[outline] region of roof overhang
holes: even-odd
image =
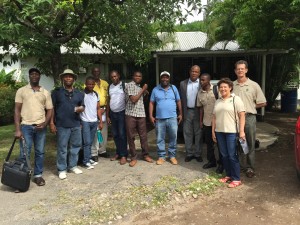
[[[232,56],[249,55],[264,55],[281,54],[285,54],[289,53],[289,50],[281,49],[253,49],[249,50],[239,50],[235,51],[221,50],[211,51],[213,50],[195,51],[168,51],[170,52],[163,51],[159,51],[153,52],[153,56],[156,58],[157,57],[163,56],[182,57],[197,57],[201,56],[208,57],[220,56],[224,57],[228,56],[228,57]]]

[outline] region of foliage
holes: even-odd
[[[37,67],[41,68],[43,73],[55,77],[55,82],[59,82],[58,75],[61,71],[65,62],[60,47],[64,46],[70,54],[77,52],[83,41],[90,44],[104,53],[118,54],[137,63],[142,63],[148,60],[152,50],[158,46],[160,42],[156,34],[160,31],[165,31],[170,32],[174,30],[174,26],[176,18],[182,23],[186,18],[188,14],[182,16],[181,5],[186,0],[166,0],[162,1],[152,0],[143,0],[139,1],[133,0],[120,1],[98,0],[10,0],[4,0],[0,2],[0,46],[3,46],[4,51],[8,51],[11,47],[15,47],[18,51],[19,57],[34,57],[38,59]],[[201,8],[201,1],[195,0],[187,0],[190,11]],[[78,73],[78,68],[73,70]]]
[[[184,24],[180,24],[175,26],[175,30],[178,32],[185,32],[200,31],[205,32],[206,30],[205,25],[203,21],[197,21],[193,22]]]
[[[7,74],[3,68],[0,72],[0,100],[1,98],[0,105],[0,124],[7,124],[13,121],[14,111],[14,101],[16,90],[26,84],[24,81],[20,82],[15,81],[13,76],[15,71],[12,71],[8,73]]]
[[[273,102],[285,84],[292,77],[288,77],[289,72],[295,71],[299,58],[300,40],[299,36],[300,32],[300,21],[299,17],[300,11],[300,7],[299,0],[270,0],[266,1],[254,0],[213,0],[207,8],[205,22],[209,40],[207,45],[210,46],[219,41],[224,41],[237,40],[241,47],[245,49],[254,49],[258,48],[263,49],[294,49],[289,55],[283,56],[272,56],[268,57],[267,78],[271,78],[266,84],[266,95],[268,102],[268,107],[272,107]]]

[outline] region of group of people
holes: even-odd
[[[39,186],[45,185],[45,181],[42,177],[43,170],[44,150],[47,123],[50,124],[50,130],[57,135],[57,167],[59,179],[66,179],[68,171],[79,175],[83,172],[78,166],[78,152],[83,148],[83,166],[87,169],[93,169],[97,164],[99,156],[109,158],[110,156],[106,151],[108,127],[110,124],[117,153],[109,160],[119,160],[120,165],[125,165],[128,161],[128,155],[130,155],[129,166],[133,167],[137,164],[138,156],[135,145],[135,135],[139,135],[142,149],[141,158],[148,163],[153,163],[153,159],[149,155],[146,116],[144,104],[144,97],[149,95],[147,84],[141,85],[143,77],[141,71],[134,71],[132,81],[128,83],[123,82],[118,71],[114,70],[109,73],[110,85],[104,80],[100,79],[100,69],[96,67],[92,71],[92,75],[86,78],[83,92],[73,87],[78,76],[72,70],[66,69],[60,76],[62,87],[56,88],[50,93],[38,84],[42,73],[36,68],[29,69],[29,84],[21,88],[17,92],[15,100],[15,124],[16,130],[15,137],[25,139],[29,155],[33,143],[35,152],[34,169],[34,182]],[[170,83],[171,74],[165,71],[160,74],[160,83],[151,92],[149,106],[149,120],[155,126],[157,151],[158,157],[156,164],[161,165],[168,159],[173,166],[179,164],[176,158],[178,125],[183,121],[183,131],[186,153],[185,162],[189,162],[194,159],[203,163],[202,152],[202,137],[204,137],[207,148],[207,163],[203,165],[204,170],[218,165],[217,172],[222,173],[224,168],[227,175],[219,181],[224,182],[230,182],[229,187],[235,187],[240,185],[240,168],[244,169],[248,177],[254,177],[256,116],[256,109],[266,105],[266,100],[258,84],[247,77],[248,65],[246,61],[240,60],[235,65],[235,72],[237,76],[237,80],[233,82],[227,78],[223,78],[218,82],[217,87],[210,83],[210,75],[206,73],[201,74],[200,67],[196,65],[192,66],[189,73],[189,78],[180,83],[180,90]],[[249,152],[240,163],[235,144],[237,136],[242,140],[247,140]],[[20,159],[24,158],[24,147],[20,141]],[[219,154],[218,161],[215,153],[214,142],[217,143]],[[103,140],[99,143],[97,130],[101,130]],[[168,148],[166,152],[166,134],[168,138]]]

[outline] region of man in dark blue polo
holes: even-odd
[[[74,71],[67,69],[59,76],[63,83],[63,87],[57,88],[52,92],[52,99],[54,108],[54,112],[50,124],[50,128],[52,133],[57,133],[57,167],[60,180],[61,179],[65,179],[67,176],[67,170],[76,174],[80,174],[83,172],[77,167],[78,155],[82,142],[80,122],[80,113],[84,111],[84,93],[78,90],[73,87],[74,82],[77,78],[77,75],[72,72]],[[68,145],[69,147],[69,153],[68,150]]]

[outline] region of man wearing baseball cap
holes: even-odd
[[[166,158],[165,143],[165,136],[167,132],[169,139],[168,150],[168,154],[170,161],[173,165],[177,165],[178,163],[176,159],[177,141],[177,135],[178,125],[182,120],[182,110],[180,96],[176,86],[170,84],[170,72],[165,71],[160,74],[160,84],[154,88],[151,94],[149,106],[149,115],[151,123],[155,126],[156,130],[157,142],[158,159],[156,162],[157,165],[161,165],[165,162]],[[153,114],[154,108],[155,106],[156,110],[155,118]],[[176,107],[177,106],[179,112],[177,116]]]
[[[63,87],[56,88],[52,93],[52,99],[54,108],[54,112],[50,122],[50,126],[51,132],[57,134],[57,164],[58,174],[60,179],[65,179],[67,176],[67,170],[76,174],[81,174],[82,172],[77,166],[78,157],[78,153],[82,144],[81,130],[80,123],[80,113],[84,111],[85,108],[84,103],[84,93],[73,87],[73,85],[78,76],[71,69],[67,69],[59,76],[62,81]],[[68,145],[70,147],[68,150]]]

